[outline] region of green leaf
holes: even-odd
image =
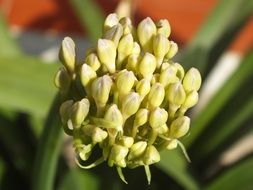
[[[2,180],[5,170],[5,165],[2,159],[1,158],[0,156],[0,185],[1,187]]]
[[[239,67],[221,88],[221,90],[216,93],[205,107],[197,117],[193,120],[192,125],[191,133],[190,134],[184,141],[186,146],[190,146],[205,129],[208,125],[211,120],[215,118],[215,117],[219,112],[222,108],[231,98],[237,91],[244,82],[248,80],[251,75],[253,71],[252,60],[253,62],[253,49],[242,61]]]
[[[53,77],[57,69],[57,64],[44,64],[44,62],[39,59],[31,57],[17,56],[0,56],[0,91],[1,89],[0,98],[0,104],[2,108],[13,109],[23,112],[33,114],[37,116],[44,117],[49,109],[51,100],[52,101],[57,89],[53,84]]]
[[[158,164],[158,167],[163,171],[170,176],[181,185],[184,189],[189,190],[195,190],[200,189],[196,180],[191,175],[187,169],[188,164],[189,164],[184,157],[180,153],[176,151],[172,151],[168,152],[169,151],[164,151],[162,152],[161,153],[161,160]]]
[[[223,189],[236,190],[240,189],[245,190],[251,190],[253,186],[252,175],[253,177],[253,169],[252,171],[253,165],[253,157],[251,157],[229,169],[224,173],[222,174],[206,187],[204,190],[219,190]]]
[[[60,117],[58,113],[59,108],[60,104],[60,98],[58,94],[53,103],[50,111],[47,118],[37,151],[34,167],[33,176],[33,180],[32,189],[37,190],[53,190],[54,188],[55,175],[59,156],[61,147],[62,137],[62,131]]]
[[[101,13],[101,12],[95,2],[91,0],[72,0],[70,2],[76,13],[79,18],[80,21],[83,26],[84,29],[86,29],[89,35],[93,41],[97,40],[101,35],[102,33],[102,26],[104,18]]]
[[[199,31],[193,39],[187,48],[188,50],[181,60],[186,68],[197,67],[200,71],[204,79],[219,57],[233,40],[242,27],[246,22],[251,15],[253,11],[253,0],[234,0],[228,3],[227,0],[221,0],[215,8],[201,27]]]

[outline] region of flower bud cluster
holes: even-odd
[[[96,145],[101,151],[102,157],[89,166],[82,166],[86,168],[90,168],[104,161],[111,167],[116,166],[121,178],[124,179],[121,169],[126,167],[133,168],[143,165],[148,176],[147,166],[159,162],[160,158],[159,151],[163,149],[173,149],[177,147],[180,138],[188,133],[190,126],[190,118],[184,115],[186,111],[198,102],[198,93],[201,83],[201,77],[198,69],[192,68],[185,72],[181,65],[172,61],[178,50],[177,44],[169,39],[171,31],[169,22],[164,19],[155,23],[149,17],[141,21],[135,30],[129,18],[120,18],[115,14],[111,14],[105,19],[102,38],[98,40],[96,47],[88,51],[83,62],[77,64],[75,53],[75,45],[72,39],[67,37],[63,40],[60,51],[59,56],[63,66],[56,75],[55,84],[68,99],[60,106],[60,113],[65,132],[73,137],[74,146],[79,160],[85,161],[89,159]]]

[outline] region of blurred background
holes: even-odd
[[[132,0],[46,0],[42,1],[30,0],[0,0],[0,155],[0,189],[5,190],[21,188],[38,190],[63,189],[87,190],[104,189],[241,189],[253,189],[253,172],[249,168],[253,168],[253,88],[252,84],[253,78],[253,0],[197,0],[193,1],[181,0]],[[57,91],[53,84],[53,79],[58,67],[58,52],[61,41],[65,36],[71,36],[76,43],[79,60],[83,60],[87,48],[92,46],[101,34],[103,19],[118,8],[130,4],[132,17],[135,24],[147,16],[151,17],[155,21],[164,18],[168,19],[171,25],[172,31],[170,39],[178,43],[180,50],[175,60],[183,64],[184,68],[195,67],[199,69],[203,77],[203,84],[198,105],[189,114],[192,118],[192,130],[190,135],[185,138],[185,144],[193,163],[188,163],[179,150],[162,152],[162,159],[159,164],[151,168],[153,176],[151,185],[147,186],[143,169],[127,170],[126,177],[130,183],[127,187],[118,178],[114,170],[103,165],[89,171],[76,168],[73,159],[74,155],[70,139],[62,135],[60,124],[57,119],[58,112],[50,112],[55,118],[50,120],[47,115]]]

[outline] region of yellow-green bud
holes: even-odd
[[[114,73],[116,69],[115,66],[116,51],[116,47],[113,41],[105,39],[99,39],[98,42],[97,47],[97,51],[99,59],[101,62],[107,69],[110,73]]]
[[[145,18],[147,19],[142,20],[139,24],[137,28],[137,35],[141,45],[144,51],[152,52],[153,44],[152,46],[153,40],[154,35],[155,37],[157,30],[156,32],[156,27],[154,23],[150,17]]]
[[[132,54],[137,55],[139,55],[141,51],[141,49],[138,43],[136,42],[134,42],[133,45]]]
[[[160,127],[157,129],[158,134],[163,134],[168,133],[169,129],[166,123],[164,124]]]
[[[159,82],[160,74],[158,73],[154,73],[156,74],[153,74],[151,81],[151,85],[155,85],[154,84]]]
[[[160,155],[157,149],[152,145],[151,145],[147,147],[142,160],[143,160],[144,164],[146,165],[150,165],[156,163],[160,161]]]
[[[68,100],[66,101],[61,104],[59,112],[60,112],[61,120],[63,124],[66,124],[68,120],[70,117],[71,112],[71,108],[74,103],[73,100]]]
[[[179,138],[183,136],[188,132],[190,125],[190,118],[186,116],[183,116],[179,117],[172,122],[170,128],[170,136],[173,138]]]
[[[101,64],[98,58],[96,53],[91,53],[86,57],[86,61],[87,65],[88,65],[95,71],[96,71],[100,68]]]
[[[86,87],[89,83],[89,82],[93,80],[97,77],[96,73],[89,65],[85,64],[84,63],[81,67],[80,72],[80,79],[83,86]]]
[[[182,107],[186,108],[190,108],[194,106],[198,101],[198,93],[195,89],[194,91],[192,91],[186,96],[186,100],[185,101],[182,105]]]
[[[140,60],[140,56],[135,54],[131,54],[128,56],[126,68],[128,70],[132,70],[130,71],[136,72],[137,70],[137,66]]]
[[[121,167],[126,167],[125,157],[127,156],[129,149],[126,147],[120,145],[114,144],[111,150],[108,162],[108,165],[112,167],[115,164]]]
[[[142,76],[147,78],[150,79],[151,79],[152,75],[156,68],[156,58],[152,54],[147,52],[142,59],[139,64],[139,71]]]
[[[129,148],[133,145],[134,141],[133,137],[126,136],[122,136],[119,141],[122,146]]]
[[[69,37],[65,37],[63,41],[62,40],[61,48],[59,52],[59,58],[62,63],[66,68],[69,73],[72,74],[74,72],[75,68],[75,61],[76,57],[75,50],[75,44],[73,40]]]
[[[141,156],[144,152],[147,146],[147,142],[143,141],[138,141],[140,142],[134,143],[131,147],[129,151],[128,158],[130,160],[131,160],[135,159]]]
[[[91,154],[93,147],[93,145],[91,144],[87,144],[89,145],[84,145],[80,151],[79,154],[79,158],[80,156],[81,160],[85,161],[88,160],[88,159]]]
[[[178,63],[174,63],[173,62],[172,67],[176,69],[176,76],[181,80],[182,80],[185,74],[183,67]]]
[[[171,66],[167,66],[169,67],[167,68],[161,72],[159,79],[159,81],[164,87],[165,89],[169,84],[177,82],[179,80],[176,75],[175,68],[174,70]]]
[[[90,103],[88,99],[84,98],[83,99],[73,104],[72,109],[71,116],[71,120],[72,122],[74,127],[79,127],[85,119],[89,112]]]
[[[112,84],[112,80],[111,79],[108,75],[104,75],[104,76],[97,78],[92,82],[91,87],[92,96],[94,99],[96,103],[97,107],[104,107],[106,104],[108,100]]]
[[[122,72],[117,76],[116,81],[116,85],[118,90],[120,94],[124,95],[130,92],[133,86],[134,86],[135,80],[137,80],[135,76],[132,71],[123,71],[125,72]]]
[[[150,83],[148,79],[144,78],[142,79],[141,80],[137,82],[136,86],[136,90],[141,97],[142,98],[144,98],[150,91]]]
[[[170,59],[175,56],[178,51],[178,46],[175,42],[171,41],[170,42],[170,47],[168,52],[165,57],[168,59]]]
[[[123,118],[126,119],[137,112],[139,108],[140,104],[140,97],[138,93],[132,92],[129,94],[123,99],[121,108],[122,112]]]
[[[117,48],[119,41],[123,34],[123,29],[121,25],[122,24],[118,24],[109,29],[103,34],[103,38],[105,39],[112,40]]]
[[[186,94],[182,85],[180,82],[177,82],[169,85],[167,90],[166,93],[166,97],[169,102],[175,105],[180,105],[185,101],[186,95]]]
[[[130,33],[126,35],[121,38],[119,42],[117,51],[118,51],[117,61],[117,65],[120,69],[122,63],[125,62],[125,61],[130,54],[131,54],[133,47],[133,43],[134,43],[132,34]]]
[[[192,68],[187,71],[183,80],[183,86],[185,90],[187,93],[194,90],[198,91],[201,85],[201,76],[199,72],[196,68]]]
[[[119,19],[117,14],[116,13],[112,13],[108,15],[105,20],[104,25],[104,31],[106,31],[112,27],[118,24],[119,23]]]
[[[141,126],[145,124],[148,120],[148,116],[149,112],[148,109],[142,108],[140,109],[139,109],[135,115],[134,124],[134,126]]]
[[[178,143],[177,140],[178,139],[174,139],[170,141],[166,148],[169,150],[171,150],[177,148]]]
[[[166,110],[162,108],[157,107],[157,108],[150,113],[149,123],[150,125],[153,129],[157,129],[164,125],[166,122],[168,118],[168,114]]]
[[[66,92],[66,90],[67,92],[69,88],[71,83],[71,79],[69,75],[65,69],[66,68],[60,68],[57,73],[55,77],[54,83],[55,81],[55,86],[61,90]]]
[[[126,17],[122,17],[124,18],[121,18],[119,22],[120,22],[120,23],[123,27],[124,35],[131,33],[132,33],[132,29],[133,29],[132,23],[130,19],[131,18]]]
[[[167,19],[162,19],[160,20],[156,23],[157,31],[158,34],[162,34],[163,35],[167,38],[169,37],[171,32],[171,28],[169,23]]]
[[[169,50],[170,46],[170,42],[169,41],[165,36],[161,34],[158,34],[154,37],[153,42],[153,47],[154,55],[156,56],[157,60],[157,68],[160,68],[161,65],[164,57]]]
[[[94,127],[94,129],[93,129],[91,137],[92,137],[92,141],[94,144],[97,143],[101,142],[105,139],[106,139],[108,135],[107,132],[98,127]]]
[[[164,99],[165,95],[165,91],[163,85],[159,83],[154,83],[156,84],[153,84],[151,88],[148,96],[148,102],[150,107],[151,105],[151,108],[154,108],[160,106]]]
[[[116,127],[117,129],[122,131],[123,121],[123,117],[121,113],[116,104],[112,104],[107,110],[105,113],[104,119],[105,117],[105,119],[114,123],[118,126]]]

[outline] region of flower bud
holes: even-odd
[[[116,79],[116,85],[119,92],[119,93],[124,95],[130,92],[135,82],[136,78],[133,73],[132,71],[125,71],[121,73],[120,73],[118,77]]]
[[[168,39],[164,36],[162,34],[158,34],[154,37],[153,42],[153,47],[154,55],[156,56],[157,60],[157,68],[160,68],[161,65],[164,57],[167,53],[168,52],[170,47],[170,43]]]
[[[134,141],[133,137],[126,136],[122,136],[119,141],[122,146],[129,148],[133,145]]]
[[[174,139],[170,141],[166,148],[169,150],[171,150],[177,148],[178,143],[177,140],[178,139]]]
[[[158,134],[163,134],[168,133],[169,129],[166,123],[164,124],[157,129]]]
[[[160,74],[158,73],[154,73],[156,74],[153,74],[151,81],[151,85],[155,85],[154,84],[159,82]]]
[[[85,145],[82,147],[83,148],[79,150],[79,157],[82,158],[80,159],[84,161],[88,160],[88,159],[90,156],[92,152],[93,146],[92,144],[87,144],[89,145]]]
[[[144,164],[146,165],[150,165],[156,163],[160,161],[160,155],[157,149],[152,145],[151,145],[147,147],[142,160],[143,160]]]
[[[108,100],[112,84],[112,81],[110,77],[106,75],[103,76],[98,78],[96,78],[92,83],[91,88],[92,96],[94,99],[96,103],[97,107],[104,107],[106,104]]]
[[[183,67],[178,63],[174,63],[173,62],[172,67],[176,69],[176,76],[181,80],[182,80],[185,74]]]
[[[116,104],[112,104],[107,110],[105,113],[105,114],[104,118],[109,121],[113,122],[117,127],[120,130],[122,130],[123,122],[123,117],[121,113]]]
[[[123,118],[126,119],[137,112],[140,105],[140,97],[138,93],[132,92],[129,94],[123,99],[121,108],[122,112]]]
[[[178,46],[175,42],[171,41],[170,42],[170,47],[168,52],[165,57],[168,59],[170,59],[175,56],[178,51]]]
[[[150,83],[148,79],[145,78],[141,79],[141,80],[137,82],[136,86],[136,90],[139,95],[143,98],[150,92]]]
[[[186,96],[186,100],[185,101],[182,105],[182,107],[186,108],[190,108],[194,106],[198,101],[198,93],[195,89],[194,91],[192,91]]]
[[[126,17],[122,17],[124,18],[121,18],[119,22],[120,22],[120,23],[123,27],[123,31],[124,35],[131,33],[132,33],[133,28],[132,23],[130,19],[131,18]]]
[[[170,84],[175,83],[179,80],[176,75],[175,69],[173,69],[170,65],[169,67],[161,72],[159,79],[159,81],[164,87],[165,88]]]
[[[62,42],[61,47],[59,53],[59,58],[62,63],[70,74],[72,74],[74,72],[75,68],[75,61],[76,57],[75,50],[75,44],[73,40],[69,37],[65,37],[63,41]]]
[[[60,112],[61,120],[63,124],[66,124],[69,118],[70,118],[71,108],[74,103],[73,100],[68,100],[66,101],[61,104],[59,112]]]
[[[118,24],[119,23],[119,19],[116,13],[112,13],[108,15],[105,20],[104,25],[104,31],[106,31],[112,27]]]
[[[72,109],[71,116],[71,120],[73,124],[74,127],[79,127],[85,119],[89,112],[90,103],[88,99],[84,98],[82,100],[77,102],[73,104]]]
[[[107,68],[110,73],[114,73],[116,68],[115,67],[116,49],[116,47],[113,41],[105,39],[99,39],[98,42],[97,46],[97,50],[98,56],[102,64],[104,64],[106,68]]]
[[[153,44],[153,38],[156,34],[156,27],[154,23],[150,17],[145,18],[147,19],[142,20],[139,24],[137,28],[137,35],[141,45],[144,51],[148,52],[152,52],[152,46],[153,48],[152,42]]]
[[[96,53],[91,53],[86,57],[86,61],[87,65],[88,65],[95,71],[96,71],[100,68],[101,64],[98,58]]]
[[[156,84],[153,84],[151,88],[148,96],[148,99],[149,107],[150,105],[152,109],[153,108],[160,106],[164,99],[165,93],[164,87],[159,83],[154,83]]]
[[[144,152],[147,146],[147,142],[143,141],[139,141],[139,142],[133,144],[130,149],[129,152],[128,156],[128,160],[132,160],[137,158],[141,156]]]
[[[120,68],[122,64],[123,63],[124,63],[127,58],[131,53],[133,48],[133,42],[134,44],[133,37],[131,34],[126,34],[128,35],[123,36],[120,40],[119,42],[117,52],[118,50],[117,62],[117,66]]]
[[[158,34],[162,34],[163,35],[167,38],[169,37],[171,32],[171,28],[169,23],[167,19],[162,19],[160,20],[156,23],[157,31]]]
[[[86,87],[89,83],[89,82],[93,80],[97,77],[96,73],[89,65],[85,64],[84,63],[81,67],[80,72],[80,79],[83,86]]]
[[[128,70],[132,70],[130,71],[136,72],[137,70],[137,66],[140,60],[140,56],[135,54],[131,54],[128,56],[126,68]]]
[[[55,77],[54,83],[55,81],[55,86],[61,90],[66,92],[66,90],[67,92],[69,88],[71,83],[71,79],[69,75],[65,69],[64,68],[60,68],[57,73]]]
[[[150,113],[149,123],[150,125],[153,129],[157,129],[166,123],[166,122],[168,118],[168,114],[166,110],[162,108],[157,107],[157,108]]]
[[[166,97],[169,102],[175,105],[180,105],[185,101],[186,95],[183,87],[181,83],[179,82],[175,82],[177,83],[170,84],[168,87],[168,88],[166,92]]]
[[[183,116],[179,117],[172,122],[170,128],[170,136],[174,138],[179,138],[183,136],[188,132],[190,125],[190,118],[186,116]]]
[[[141,51],[141,49],[138,43],[136,42],[134,42],[133,45],[132,54],[137,55],[139,55]]]
[[[106,139],[108,135],[107,132],[98,127],[94,127],[94,129],[93,129],[91,137],[92,137],[92,141],[94,144],[97,143],[101,142],[105,139]]]
[[[156,58],[150,53],[145,53],[144,57],[142,59],[139,64],[139,70],[140,74],[144,77],[148,77],[146,78],[151,79],[152,75],[156,68]]]
[[[112,167],[115,164],[121,167],[126,167],[125,157],[127,156],[129,149],[126,147],[120,145],[114,144],[111,150],[108,162],[108,165]]]
[[[114,42],[116,48],[118,45],[119,41],[123,34],[123,29],[121,25],[122,24],[118,24],[116,25],[115,25],[109,29],[103,34],[103,38],[106,39],[110,40]]]
[[[147,109],[143,108],[139,109],[135,115],[134,124],[134,126],[141,126],[145,124],[148,120],[148,116],[149,112]]]
[[[183,86],[185,90],[187,93],[194,90],[198,91],[201,85],[201,76],[199,72],[196,68],[192,68],[187,71],[183,80]]]

